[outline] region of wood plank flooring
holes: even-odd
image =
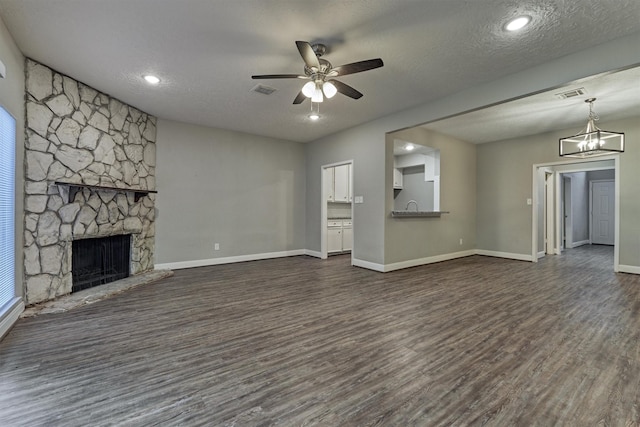
[[[586,246],[542,259],[538,264],[476,256],[383,274],[349,266],[349,256],[337,256],[324,261],[304,256],[176,271],[173,277],[135,289],[102,302],[63,313],[21,319],[0,344],[0,426],[142,426],[155,425],[206,426],[416,426],[465,425],[516,426],[630,426],[640,424],[640,276],[612,273],[612,247]]]

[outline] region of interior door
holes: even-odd
[[[596,181],[592,182],[591,213],[592,211],[591,232],[591,242],[595,244],[614,245],[615,215],[615,196],[614,181]]]

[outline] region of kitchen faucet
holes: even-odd
[[[414,203],[416,207],[416,212],[418,212],[419,211],[418,204],[415,200],[410,200],[407,204],[406,208],[405,210],[409,211],[409,205],[412,203]]]

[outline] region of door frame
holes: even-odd
[[[328,222],[327,201],[325,198],[325,185],[324,174],[326,169],[347,164],[351,166],[349,172],[350,187],[354,192],[354,160],[353,159],[322,165],[320,169],[321,195],[321,228],[320,232],[321,236],[321,244],[320,259],[328,259],[328,253],[327,232]],[[355,255],[356,243],[356,236],[354,211],[355,198],[352,197],[351,207],[352,231],[353,240],[351,254],[351,265],[353,265]]]
[[[614,155],[600,156],[590,159],[578,159],[538,164],[534,164],[532,168],[532,221],[531,228],[532,232],[531,253],[531,258],[532,262],[537,262],[539,257],[538,250],[538,224],[539,216],[538,209],[541,202],[539,194],[540,187],[545,182],[540,180],[540,176],[544,177],[546,175],[540,173],[548,169],[553,170],[558,176],[562,173],[586,171],[604,170],[611,169],[611,167],[603,167],[592,163],[609,160],[613,160],[614,164],[615,211],[614,216],[615,220],[614,231],[614,259],[613,268],[614,272],[619,272],[619,252],[620,230],[620,163],[619,154]],[[556,206],[556,224],[558,229],[561,211],[560,206],[561,201],[558,180],[556,178],[556,192],[555,196]],[[560,247],[560,236],[557,235],[556,240],[557,244],[556,248]],[[582,167],[571,168],[566,166],[578,166],[582,164]]]
[[[544,169],[545,186],[544,209],[544,222],[543,220],[544,234],[545,254],[558,254],[558,246],[556,241],[556,237],[560,233],[556,233],[556,215],[554,211],[554,202],[556,192],[555,185],[557,181],[557,174],[551,170]]]
[[[572,184],[572,177],[565,174],[561,174],[562,182],[562,197],[563,201],[562,206],[562,230],[563,244],[562,249],[572,248],[573,244],[573,227]]]

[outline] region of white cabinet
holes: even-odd
[[[403,187],[403,176],[402,169],[396,168],[394,168],[393,173],[393,188],[396,189],[402,189]]]
[[[329,253],[338,252],[342,251],[342,228],[329,228],[328,230],[327,249]]]
[[[352,222],[351,220],[329,220],[327,224],[327,253],[337,253],[347,251],[351,251],[353,246]]]
[[[351,168],[350,164],[346,164],[338,166],[326,168],[323,172],[323,184],[325,200],[332,202],[348,203],[352,202],[351,175]]]
[[[342,251],[351,251],[353,247],[353,233],[352,224],[351,220],[343,220],[342,237]]]
[[[350,166],[351,165],[347,164],[334,167],[334,202],[351,202],[350,196],[351,197],[349,189],[350,185]]]
[[[330,167],[323,170],[323,180],[324,196],[325,200],[332,202],[334,201],[334,168]]]
[[[328,220],[327,225],[327,250],[329,253],[342,251],[342,220]]]

